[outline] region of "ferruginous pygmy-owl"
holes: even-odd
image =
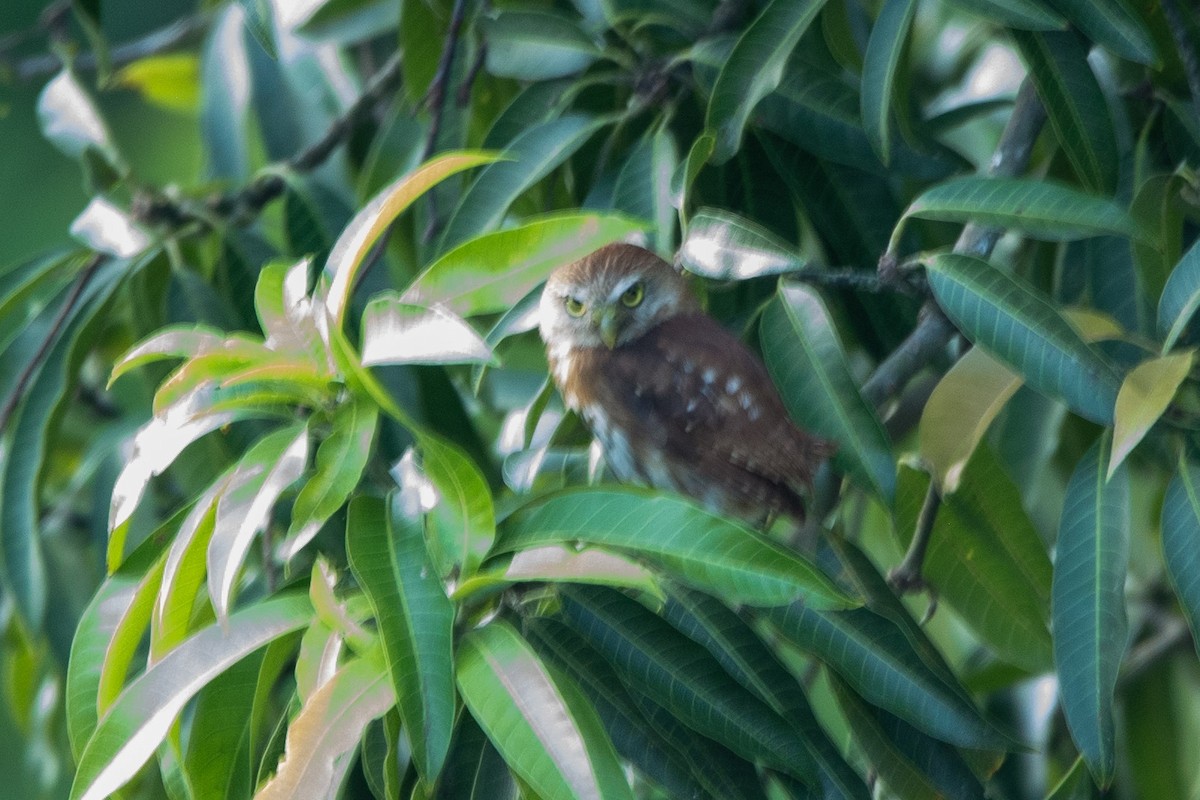
[[[757,521],[781,513],[802,520],[805,508],[800,490],[810,484],[816,465],[833,450],[829,444],[795,427],[762,363],[746,346],[702,311],[681,275],[657,255],[633,245],[613,244],[556,270],[549,278],[540,301],[540,333],[545,342],[552,376],[569,408],[579,413],[603,448],[608,465],[620,480],[637,482],[691,496],[716,513]]]

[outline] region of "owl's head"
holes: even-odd
[[[562,347],[606,347],[611,349],[634,341],[664,321],[679,314],[698,310],[698,305],[682,277],[671,265],[648,250],[628,244],[611,244],[577,261],[559,268],[548,279],[540,301],[540,331],[542,339],[550,345]]]

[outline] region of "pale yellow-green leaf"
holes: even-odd
[[[150,103],[175,111],[193,112],[199,108],[200,96],[199,58],[194,54],[184,52],[151,56],[134,61],[119,71],[116,76],[116,84],[136,90]]]
[[[1194,361],[1194,351],[1189,350],[1147,360],[1130,371],[1119,390],[1115,408],[1115,426],[1112,450],[1107,472],[1109,479],[1128,454],[1141,440],[1168,407],[1182,381],[1187,377]]]

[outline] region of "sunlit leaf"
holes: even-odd
[[[131,258],[150,248],[154,241],[128,214],[103,197],[94,197],[85,209],[71,222],[70,234],[92,250],[121,258]]]
[[[79,159],[90,146],[105,154],[115,153],[108,128],[91,98],[82,87],[72,72],[64,70],[45,85],[38,99],[38,115],[43,135],[68,156]]]
[[[685,270],[704,277],[719,280],[740,280],[800,270],[806,263],[794,249],[767,230],[747,219],[723,210],[705,208],[697,212],[690,220],[677,259]]]
[[[441,306],[425,306],[403,302],[397,293],[384,293],[372,298],[363,315],[362,362],[365,367],[389,364],[430,364],[495,363],[495,358],[490,348],[480,335],[462,319]]]
[[[542,581],[594,584],[624,587],[641,591],[661,599],[666,599],[653,572],[627,556],[594,548],[580,550],[564,545],[549,545],[525,549],[515,553],[509,563],[502,568],[482,570],[458,586],[455,592],[455,598],[465,597],[474,593],[519,582]]]
[[[172,53],[146,57],[130,63],[117,72],[115,80],[118,85],[126,86],[139,92],[150,102],[170,110],[192,112],[198,109],[200,103],[199,60],[194,54],[182,53]]]
[[[1106,472],[1110,478],[1128,454],[1142,439],[1152,426],[1168,408],[1181,384],[1188,375],[1194,362],[1194,351],[1186,351],[1150,359],[1138,365],[1126,375],[1116,399],[1111,459]]]

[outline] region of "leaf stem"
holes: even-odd
[[[932,480],[916,522],[913,538],[908,550],[900,564],[889,572],[888,581],[895,591],[901,594],[928,589],[922,573],[924,560],[931,538],[938,511],[942,502],[942,495]],[[926,618],[932,616],[936,606],[936,599],[933,600]]]

